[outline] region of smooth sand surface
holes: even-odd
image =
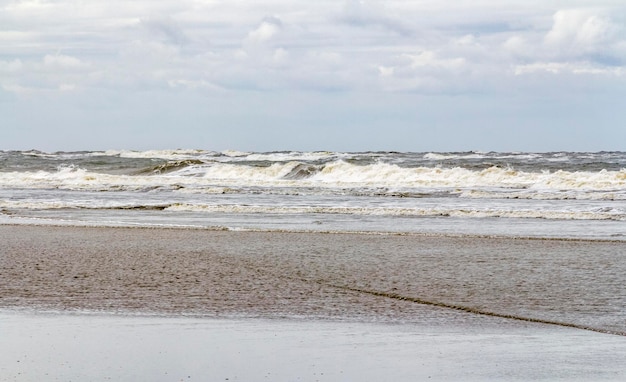
[[[536,381],[622,381],[626,379],[626,342],[622,337],[558,327],[486,328],[476,325],[458,327],[299,320],[221,319],[99,315],[33,314],[0,311],[0,373],[3,381],[337,381]]]

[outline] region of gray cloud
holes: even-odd
[[[157,40],[167,43],[178,45],[186,45],[190,40],[183,30],[175,21],[170,18],[155,19],[151,18],[147,18],[140,21],[142,27],[144,27],[151,36]]]
[[[338,20],[345,23],[362,28],[379,27],[396,33],[402,35],[413,35],[413,30],[406,21],[396,16],[389,15],[389,13],[381,3],[370,0],[346,0]]]

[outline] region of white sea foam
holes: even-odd
[[[222,151],[222,154],[229,157],[239,157],[246,156],[251,154],[253,153],[248,152],[232,150],[224,150],[226,151]]]
[[[222,194],[216,190],[215,195],[220,195],[207,200],[201,195],[175,199],[171,193],[118,194],[114,193],[102,198],[89,193],[61,193],[62,191],[34,198],[16,200],[0,197],[0,212],[8,212],[18,210],[48,210],[71,209],[98,210],[162,210],[170,212],[191,212],[207,214],[223,213],[231,214],[301,215],[328,214],[361,216],[436,217],[507,218],[558,219],[565,220],[603,220],[626,221],[626,209],[618,202],[607,202],[603,204],[593,201],[575,205],[560,201],[549,201],[540,203],[531,201],[522,203],[504,199],[500,202],[489,201],[484,203],[481,199],[445,198],[413,199],[384,199],[380,201],[373,200],[347,199],[342,195],[328,196],[291,196],[287,199],[277,195],[266,194],[254,197],[249,194]]]
[[[200,157],[209,157],[217,155],[218,153],[211,151],[191,149],[177,149],[173,150],[150,150],[144,151],[122,150],[108,150],[100,154],[104,156],[118,156],[124,158],[144,158],[148,159],[152,158],[176,160],[194,159]]]
[[[532,210],[528,209],[518,210],[491,208],[462,208],[438,207],[430,208],[368,207],[336,206],[286,206],[264,205],[233,205],[183,204],[174,204],[165,210],[170,211],[208,212],[215,213],[248,214],[334,214],[372,216],[432,217],[443,216],[485,218],[532,218],[570,220],[615,220],[626,221],[626,209],[610,208],[600,209],[592,211]]]
[[[439,160],[464,159],[483,159],[489,156],[485,153],[480,153],[476,152],[468,153],[431,153],[433,152],[424,154],[423,158],[425,159],[438,161]]]
[[[275,153],[249,153],[249,154],[239,156],[248,161],[256,161],[279,162],[306,161],[311,161],[322,160],[337,157],[338,153],[326,152],[277,152]]]
[[[457,158],[458,157],[457,155],[453,155],[437,153],[425,153],[423,157],[424,159],[435,160],[441,160]]]
[[[99,173],[72,166],[63,166],[52,172],[45,171],[0,173],[0,188],[52,188],[96,190],[142,189],[146,187],[167,187],[175,185],[179,187],[241,187],[256,186],[269,187],[346,188],[350,189],[373,188],[402,191],[429,189],[457,190],[464,197],[506,197],[545,198],[622,199],[626,193],[626,170],[589,172],[581,171],[574,172],[562,171],[525,172],[507,168],[493,167],[482,170],[471,170],[459,167],[453,168],[422,167],[406,168],[394,164],[378,163],[367,165],[356,165],[338,159],[323,166],[305,165],[299,161],[276,162],[268,166],[255,166],[230,163],[209,163],[184,166],[180,169],[162,174],[134,175],[123,175]],[[302,176],[292,176],[294,171],[303,171]],[[497,190],[506,191],[517,191],[517,193],[496,193]]]
[[[491,187],[519,189],[532,188],[536,190],[622,190],[626,189],[626,170],[618,171],[582,172],[568,172],[564,171],[535,173],[518,171],[511,169],[492,167],[478,171],[458,167],[454,168],[433,168],[429,167],[403,168],[392,164],[380,163],[364,166],[358,166],[341,161],[337,161],[327,165],[318,173],[311,178],[312,181],[336,185],[359,184],[369,186],[389,187],[395,186],[418,187],[443,187],[454,188]]]

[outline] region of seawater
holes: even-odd
[[[483,235],[611,240],[626,240],[626,152],[579,153],[575,152],[529,153],[465,152],[435,153],[364,152],[360,153],[325,152],[253,152],[190,150],[45,152],[31,151],[0,151],[0,224],[57,224],[71,225],[188,227],[209,229],[438,234],[455,235]]]

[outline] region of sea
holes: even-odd
[[[231,230],[319,232],[352,232],[378,234],[406,234],[550,238],[626,241],[626,152],[322,152],[281,151],[266,152],[215,151],[194,149],[142,151],[122,150],[62,152],[22,151],[0,151],[0,224],[95,226],[168,227]]]

